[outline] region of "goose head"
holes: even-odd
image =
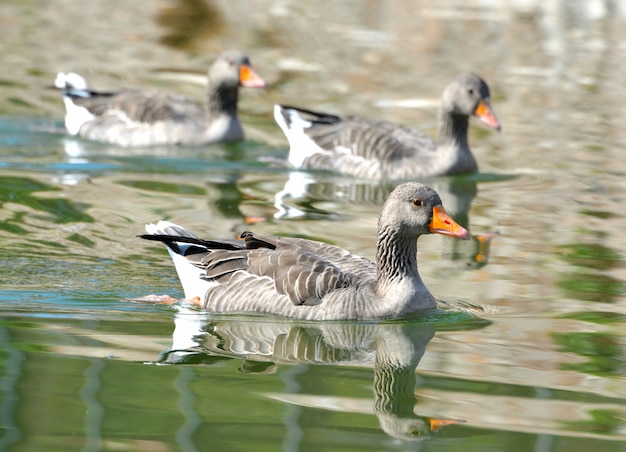
[[[476,116],[479,120],[495,130],[500,131],[501,127],[490,105],[490,91],[488,85],[481,77],[471,72],[467,72],[462,74],[444,90],[442,101],[442,108],[451,112],[456,115],[468,116]]]
[[[235,89],[240,86],[249,87],[264,87],[266,83],[257,73],[253,71],[248,57],[240,52],[231,50],[223,52],[216,60],[209,69],[208,76],[210,83],[218,84],[226,88]]]
[[[457,223],[448,215],[443,206],[440,198],[436,191],[429,187],[413,181],[396,187],[389,196],[383,208],[379,221],[379,231],[392,230],[399,237],[409,240],[416,240],[420,235],[434,233],[446,235],[466,240],[470,238],[469,232]]]

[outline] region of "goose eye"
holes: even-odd
[[[421,199],[415,198],[417,199],[413,199],[412,203],[414,207],[419,207],[423,205],[423,203]]]
[[[469,95],[472,96],[473,96],[474,92],[473,88],[470,88],[468,91]]]

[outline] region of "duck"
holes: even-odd
[[[297,169],[333,171],[364,179],[407,180],[477,172],[478,166],[469,146],[467,133],[470,116],[474,116],[491,128],[500,131],[501,127],[491,106],[489,85],[479,76],[471,71],[460,75],[445,88],[440,103],[438,125],[439,130],[437,141],[420,131],[401,124],[352,116],[341,116],[280,104],[274,105],[274,117],[289,143],[289,163]]]
[[[391,192],[383,206],[378,223],[376,263],[331,244],[295,237],[280,237],[246,231],[242,233],[239,240],[203,240],[182,227],[164,220],[146,225],[146,233],[139,236],[144,239],[162,242],[172,258],[187,300],[210,312],[229,314],[261,314],[307,320],[375,320],[400,318],[437,308],[436,300],[424,284],[419,274],[417,264],[417,240],[421,235],[435,233],[466,240],[470,238],[469,232],[453,220],[446,212],[436,191],[415,181],[399,185]]]
[[[244,139],[244,132],[237,115],[237,107],[239,86],[261,88],[267,84],[252,68],[249,58],[241,52],[231,50],[221,53],[210,67],[207,76],[208,82],[206,104],[202,105],[180,95],[155,91],[135,89],[126,89],[114,92],[103,92],[92,89],[85,78],[75,73],[58,72],[54,86],[62,92],[66,109],[65,124],[68,133],[90,140],[105,142],[124,147],[142,147],[158,145],[204,145],[216,143],[240,141]]]

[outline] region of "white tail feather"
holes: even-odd
[[[66,74],[62,72],[59,72],[55,80],[55,87],[60,89],[73,90],[89,90],[90,88],[87,82],[83,77],[76,73],[71,72]]]
[[[290,148],[288,160],[294,167],[298,168],[302,166],[305,159],[316,153],[325,152],[310,138],[306,134],[304,130],[311,127],[312,123],[303,118],[296,110],[282,107],[281,105],[276,104],[274,108],[274,116],[275,120],[285,135],[289,143]],[[285,117],[289,117],[289,124],[287,124]]]
[[[84,123],[94,120],[95,116],[84,107],[75,104],[72,96],[86,97],[90,97],[90,88],[85,79],[81,76],[72,72],[66,74],[60,71],[57,75],[54,83],[55,87],[63,91],[63,98],[66,109],[65,124],[67,131],[72,135],[77,135]]]
[[[167,250],[173,261],[180,281],[183,288],[186,299],[190,300],[197,297],[203,302],[207,290],[216,284],[201,278],[205,272],[188,261],[185,257],[166,246]],[[182,227],[168,221],[161,220],[156,224],[150,223],[145,226],[146,232],[151,235],[178,235],[182,237],[197,237]],[[191,246],[196,246],[191,244],[176,242],[182,252]]]

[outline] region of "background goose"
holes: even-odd
[[[406,179],[462,173],[476,172],[478,167],[469,147],[467,133],[469,116],[473,115],[494,129],[500,130],[500,126],[491,108],[489,87],[478,75],[469,72],[461,75],[444,89],[439,110],[439,135],[436,143],[420,131],[394,123],[364,119],[350,116],[344,117],[276,104],[274,111],[275,119],[287,138],[290,146],[289,162],[297,168],[327,170],[349,174],[362,178]]]
[[[437,233],[465,239],[469,238],[468,231],[456,223],[444,210],[439,196],[433,189],[417,183],[399,185],[389,196],[383,207],[378,226],[377,264],[332,245],[298,238],[278,237],[244,232],[241,237],[244,241],[222,241],[202,240],[179,226],[165,221],[147,225],[145,239],[160,241],[164,243],[173,259],[187,299],[210,311],[226,313],[256,312],[312,320],[362,319],[369,320],[401,317],[417,311],[436,308],[435,299],[422,282],[417,267],[416,241],[421,234]]]
[[[65,124],[69,133],[88,139],[107,142],[126,147],[146,146],[164,144],[200,145],[219,142],[238,141],[244,138],[243,130],[237,116],[237,107],[239,86],[264,87],[266,82],[252,70],[249,59],[237,51],[228,51],[221,54],[208,70],[207,102],[203,106],[181,95],[141,90],[124,90],[117,92],[98,92],[93,90],[82,77],[74,73],[58,73],[54,86],[62,90],[66,109]]]

